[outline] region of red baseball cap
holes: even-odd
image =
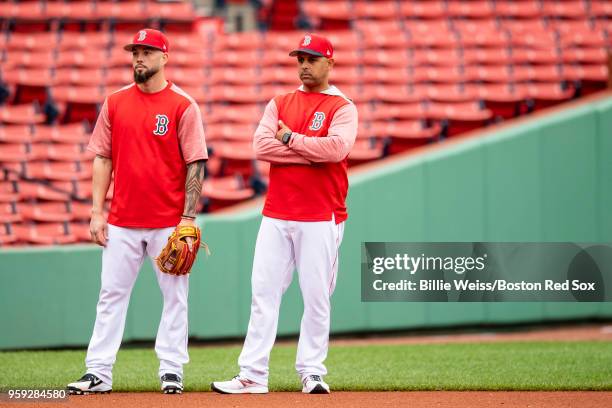
[[[138,45],[152,47],[160,50],[166,53],[169,52],[169,43],[168,39],[165,34],[160,31],[153,29],[148,28],[139,31],[135,35],[131,43],[124,46],[125,51],[132,51],[133,47]]]
[[[333,58],[333,47],[330,41],[325,37],[313,34],[308,34],[303,37],[298,46],[298,48],[290,52],[289,56],[296,56],[300,52],[306,53],[320,57]]]

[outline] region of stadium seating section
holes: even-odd
[[[154,26],[170,32],[171,52],[166,76],[198,100],[203,115],[210,155],[200,211],[209,212],[265,193],[269,166],[255,160],[250,141],[266,102],[278,93],[295,89],[298,85],[295,62],[286,52],[296,45],[303,31],[275,31],[226,34],[208,19],[198,18],[190,2],[123,1],[7,1],[0,3],[0,84],[0,186],[0,246],[26,244],[59,244],[89,241],[88,223],[91,198],[92,154],[85,149],[93,123],[106,94],[133,81],[129,55],[121,48],[139,27]],[[467,1],[305,0],[281,7],[279,2],[266,2],[275,10],[297,10],[296,18],[330,38],[336,47],[336,64],[331,81],[356,102],[360,115],[359,137],[349,157],[351,166],[452,137],[459,137],[467,131],[553,105],[605,88],[608,79],[607,50],[612,43],[612,2],[591,0],[510,1],[502,0]],[[274,23],[285,28],[292,21],[285,16]]]

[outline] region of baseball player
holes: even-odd
[[[307,34],[289,55],[297,57],[297,64],[302,86],[294,92],[278,96],[269,102],[254,136],[253,143],[257,158],[271,163],[269,190],[263,211],[263,217],[257,238],[252,271],[252,303],[247,335],[239,358],[240,374],[229,381],[211,383],[212,390],[223,393],[268,393],[269,356],[276,336],[279,311],[282,296],[292,280],[293,270],[297,268],[304,305],[296,362],[296,369],[301,379],[304,393],[330,393],[330,388],[322,379],[327,372],[324,362],[327,354],[330,322],[330,298],[335,288],[338,265],[338,253],[347,216],[345,201],[348,189],[347,156],[355,141],[357,130],[357,110],[354,104],[335,87],[328,84],[328,76],[334,64],[332,44],[325,37]]]
[[[66,387],[70,394],[104,393],[112,390],[112,370],[122,338],[131,291],[145,257],[157,258],[176,225],[194,225],[196,204],[200,196],[207,152],[201,116],[197,103],[177,86],[165,79],[164,66],[168,62],[169,42],[163,32],[143,28],[124,49],[131,52],[135,82],[107,96],[87,148],[96,154],[93,165],[93,204],[90,228],[92,240],[103,247],[101,281],[96,319],[86,358],[86,375]],[[163,393],[182,393],[183,365],[188,362],[188,318],[187,307],[189,275],[177,276],[161,273],[154,261],[153,265],[163,297],[163,310],[154,348],[160,361],[159,374]],[[108,223],[102,211],[111,178],[114,173],[114,191]]]

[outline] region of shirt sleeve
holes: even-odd
[[[358,125],[358,117],[357,110],[354,104],[350,103],[337,110],[333,118],[329,128],[327,137],[308,137],[298,133],[293,133],[288,146],[303,157],[313,162],[339,162],[346,158],[354,144],[356,138]]]
[[[188,164],[198,160],[203,160],[208,159],[207,149],[201,113],[197,104],[193,101],[188,108],[184,112],[179,122],[178,131],[178,136],[181,150],[184,160]]]
[[[258,160],[266,161],[271,163],[288,164],[310,164],[312,163],[274,137],[278,130],[278,108],[273,98],[266,107],[263,115],[254,135],[253,142],[253,149]]]
[[[106,98],[104,102],[100,113],[98,117],[87,148],[87,149],[97,155],[108,158],[112,158],[111,141],[111,127],[108,110],[108,98]]]

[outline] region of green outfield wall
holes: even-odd
[[[612,242],[612,96],[500,128],[493,128],[485,135],[410,157],[405,160],[383,163],[369,171],[352,174],[348,205],[350,214],[342,246],[337,288],[333,298],[332,332],[336,333],[499,323],[510,323],[592,318],[612,318],[612,303],[361,303],[360,298],[360,243],[364,241],[537,241]],[[0,349],[86,345],[91,334],[100,282],[101,250],[94,245],[0,250]],[[260,208],[256,206],[239,212],[202,217],[205,239],[213,250],[210,257],[200,256],[191,278],[190,297],[190,335],[200,338],[239,337],[245,335],[250,309],[250,274]],[[150,263],[145,263],[132,295],[124,337],[125,341],[154,339],[159,322],[161,309],[161,295]],[[298,333],[302,305],[296,278],[283,299],[278,334],[285,335]]]

